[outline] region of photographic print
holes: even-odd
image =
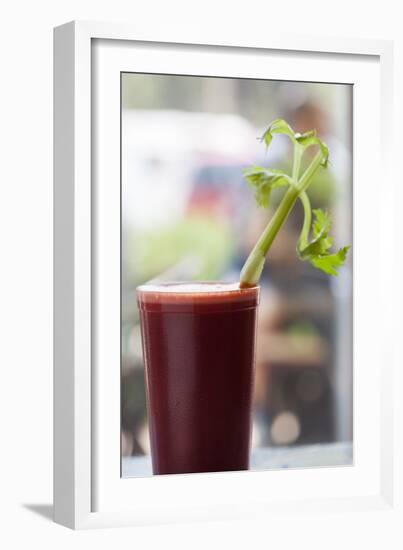
[[[394,186],[378,186],[391,179],[388,170],[392,153],[392,44],[386,41],[276,35],[256,46],[255,35],[233,37],[220,47],[207,33],[202,44],[189,44],[186,32],[158,41],[151,28],[142,35],[129,25],[72,22],[55,29],[54,250],[54,482],[55,522],[74,528],[82,528],[244,518],[281,513],[311,512],[317,519],[325,512],[379,510],[393,504],[394,418],[393,309],[395,305],[393,213],[397,203]]]
[[[352,244],[352,85],[159,74],[121,73],[121,433],[122,477],[208,472],[352,465],[353,418],[352,395],[352,262],[349,248]]]

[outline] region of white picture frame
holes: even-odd
[[[206,32],[198,38],[180,34],[159,36],[131,26],[105,23],[74,22],[55,28],[54,41],[54,185],[54,299],[54,520],[71,528],[84,528],[249,517],[309,509],[312,514],[338,510],[393,510],[393,419],[395,412],[393,400],[393,290],[396,283],[390,264],[381,260],[393,256],[393,240],[382,236],[393,234],[394,186],[389,184],[380,197],[376,190],[381,171],[388,178],[392,147],[392,42],[385,41],[327,38],[270,34],[270,38],[222,40]],[[238,76],[353,83],[354,87],[354,464],[350,467],[260,472],[244,472],[120,479],[120,374],[116,356],[120,333],[120,189],[106,182],[119,182],[120,143],[114,139],[119,128],[120,106],[115,102],[120,71],[157,72]],[[371,317],[366,309],[371,296]],[[99,163],[106,146],[109,153]]]

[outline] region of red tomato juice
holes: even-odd
[[[148,284],[138,287],[137,296],[140,313],[143,351],[145,362],[148,413],[153,474],[167,474],[245,470],[249,468],[254,370],[255,340],[259,287],[240,289],[238,283],[184,283]]]

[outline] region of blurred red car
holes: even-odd
[[[211,158],[206,161],[199,164],[192,174],[192,178],[191,189],[186,210],[188,214],[199,214],[206,216],[217,218],[223,221],[231,218],[235,213],[240,204],[241,196],[245,185],[243,179],[242,169],[247,165],[236,161],[222,158]]]

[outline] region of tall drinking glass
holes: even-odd
[[[148,284],[137,288],[145,366],[148,416],[149,420],[153,474],[164,474],[245,470],[249,468],[254,372],[255,340],[259,287],[240,289],[237,283],[188,283]]]

